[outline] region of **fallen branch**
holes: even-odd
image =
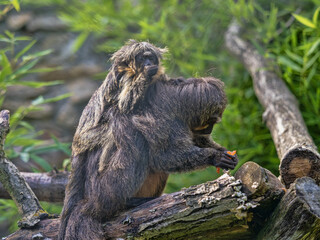
[[[265,227],[260,233],[258,239],[273,240],[285,240],[289,239],[293,240],[308,239],[320,239],[320,205],[319,201],[320,197],[320,188],[312,178],[304,177],[296,180],[291,186],[272,215],[270,219],[266,222]]]
[[[255,50],[252,45],[240,38],[240,27],[236,23],[232,23],[225,35],[226,45],[231,52],[241,59],[246,68],[250,73],[253,79],[254,89],[259,100],[265,109],[263,117],[272,135],[280,161],[280,172],[281,178],[287,188],[296,179],[304,176],[308,176],[316,180],[318,184],[320,181],[320,156],[314,143],[308,132],[303,119],[299,110],[297,100],[288,89],[283,81],[278,76],[276,72],[275,67]]]
[[[48,215],[42,208],[35,194],[34,194],[29,186],[21,175],[16,167],[13,163],[6,159],[5,154],[3,149],[4,143],[6,136],[9,132],[9,111],[5,110],[0,112],[0,180],[7,191],[16,204],[20,213],[22,215],[22,219],[18,223],[19,227],[31,227],[38,223],[41,219],[47,217]]]
[[[115,219],[104,224],[105,231],[107,236],[113,238],[122,238],[126,239],[132,237],[139,239],[194,239],[201,236],[201,239],[251,239],[263,224],[254,224],[253,221],[263,223],[267,217],[272,211],[283,194],[282,186],[275,176],[271,177],[270,173],[253,163],[248,163],[243,166],[254,165],[254,167],[242,167],[238,170],[242,172],[239,177],[247,176],[251,174],[247,171],[258,171],[252,175],[256,183],[256,189],[265,189],[262,191],[249,191],[247,195],[240,190],[242,185],[240,181],[226,174],[216,180],[188,188],[175,193],[164,195],[125,212],[115,218]],[[19,239],[23,236],[26,239],[31,239],[36,235],[45,238],[57,239],[57,235],[59,224],[59,219],[47,219],[42,221],[33,229],[22,229],[9,236],[7,240]],[[266,184],[266,180],[270,177],[275,180],[276,184]],[[245,186],[245,189],[250,189],[250,186]]]
[[[68,180],[68,172],[50,173],[33,173],[21,172],[21,174],[37,197],[40,201],[55,202],[63,202],[65,193],[65,188],[67,184]],[[9,194],[0,182],[0,198],[5,199],[9,199],[11,198]]]

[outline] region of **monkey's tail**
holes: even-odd
[[[84,214],[83,209],[85,209],[87,204],[83,201],[80,201],[69,216],[69,220],[66,225],[64,229],[64,235],[62,236],[59,235],[59,239],[64,240],[89,240],[87,239],[98,240],[105,239],[104,236],[103,229],[101,225],[101,222],[91,216],[87,214]]]
[[[60,225],[58,237],[58,240],[63,240],[68,238],[65,238],[67,226],[68,226],[70,217],[74,222],[77,219],[72,219],[71,215],[75,212],[81,212],[77,208],[81,207],[80,202],[83,201],[84,195],[84,187],[86,172],[86,164],[82,162],[84,164],[77,164],[86,159],[86,155],[78,156],[73,157],[73,163],[78,166],[74,166],[77,170],[72,172],[69,178],[68,186],[67,186],[65,199],[64,202],[64,206],[61,215]],[[72,239],[74,238],[69,238]]]

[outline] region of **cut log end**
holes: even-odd
[[[320,181],[320,159],[319,154],[312,149],[302,148],[301,147],[292,150],[285,156],[281,162],[280,167],[280,173],[284,184],[288,189],[292,183],[297,179],[306,176],[310,177],[315,180],[319,185]]]
[[[243,184],[243,190],[246,194],[252,198],[258,197],[262,195],[266,194],[267,191],[270,191],[280,195],[283,194],[283,189],[284,187],[278,179],[268,170],[263,168],[257,164],[253,162],[246,162],[237,172],[234,177],[241,180]]]

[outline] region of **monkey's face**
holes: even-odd
[[[156,54],[151,51],[145,51],[140,53],[135,57],[136,67],[139,71],[139,72],[143,72],[147,78],[150,78],[155,75],[158,71],[159,65],[159,61],[157,56],[156,55]]]
[[[204,135],[209,134],[211,133],[213,128],[215,124],[221,121],[221,115],[223,114],[215,113],[213,115],[209,117],[209,119],[204,122],[204,123],[199,126],[192,128],[192,132],[195,134]]]

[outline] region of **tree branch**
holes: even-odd
[[[287,188],[296,179],[304,176],[308,176],[316,180],[318,184],[320,181],[320,156],[314,143],[308,132],[298,107],[298,103],[296,99],[276,73],[276,69],[275,64],[267,60],[256,51],[251,44],[240,38],[240,27],[236,23],[232,23],[225,35],[226,44],[227,48],[241,60],[252,76],[255,92],[260,102],[263,106],[265,110],[263,117],[272,135],[280,161],[280,172],[281,178]]]
[[[0,180],[7,191],[15,202],[17,206],[19,211],[22,215],[22,219],[18,223],[19,227],[31,227],[38,223],[41,219],[48,216],[48,215],[42,208],[36,196],[20,174],[17,168],[13,163],[6,159],[3,147],[6,136],[9,132],[9,111],[4,110],[0,112]]]
[[[68,172],[50,173],[35,173],[21,172],[21,174],[33,191],[40,201],[55,202],[63,202],[64,197],[65,193],[65,188],[67,184],[68,180]],[[11,198],[8,192],[4,188],[0,182],[0,198],[7,199]]]
[[[251,239],[262,226],[266,218],[272,211],[283,194],[282,185],[275,176],[271,177],[270,172],[251,162],[246,164],[238,170],[242,173],[237,180],[226,173],[217,180],[183,189],[179,192],[164,195],[125,212],[116,217],[111,221],[104,224],[106,235],[110,238],[122,238],[126,239],[130,237],[140,239],[194,239],[199,236],[203,239]],[[18,231],[7,238],[7,240],[19,239],[22,235],[25,239],[32,239],[33,236],[41,234],[43,238],[57,239],[57,235],[59,224],[59,219],[47,219],[42,221],[33,229],[23,229]],[[265,189],[262,191],[248,191],[247,194],[241,191],[243,176],[249,176],[252,172],[255,180],[257,189]],[[270,177],[275,180],[276,184],[265,184]],[[251,186],[245,186],[246,190]]]

